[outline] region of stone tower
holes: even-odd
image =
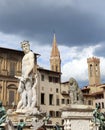
[[[56,37],[54,33],[53,43],[52,44],[52,49],[50,59],[50,68],[52,71],[61,72],[61,64],[60,53],[57,46]]]
[[[89,85],[95,85],[96,83],[96,85],[100,84],[100,59],[95,57],[91,57],[93,58],[89,58],[87,59],[88,67],[88,73],[89,81]]]

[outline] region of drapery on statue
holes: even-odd
[[[83,95],[79,87],[77,82],[74,78],[70,78],[69,81],[69,94],[71,102],[71,104],[83,104]]]
[[[33,84],[33,76],[34,60],[34,54],[30,49],[30,45],[28,41],[23,41],[22,43],[21,41],[21,46],[23,51],[24,51],[25,54],[22,60],[22,76],[20,77],[16,76],[14,76],[20,80],[18,88],[18,92],[20,93],[20,100],[17,106],[17,109],[24,109],[28,110],[32,108],[35,108],[36,104],[36,88],[38,80],[38,78],[37,80],[38,76],[37,73],[34,77],[34,81],[35,80]]]

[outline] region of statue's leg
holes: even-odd
[[[27,99],[28,102],[27,107],[30,107],[32,102],[32,90],[29,90],[27,94],[28,99],[27,97],[28,101]]]
[[[22,109],[26,107],[27,102],[27,98],[26,95],[27,97],[26,90],[24,90],[22,94],[22,98],[21,98],[23,105],[22,104]]]
[[[17,109],[20,109],[21,108],[23,104],[22,100],[20,100],[17,106]]]
[[[34,87],[32,90],[32,92],[34,92],[32,97],[32,101],[31,108],[34,108],[36,105],[36,91]]]
[[[27,98],[27,107],[31,107],[32,99],[32,83],[30,79],[26,84],[26,88]]]

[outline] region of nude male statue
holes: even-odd
[[[21,99],[19,103],[18,104],[18,108],[20,108],[24,107],[29,108],[31,106],[32,100],[32,95],[33,97],[32,90],[32,78],[33,74],[34,62],[34,54],[30,49],[30,45],[28,41],[23,41],[22,43],[21,41],[21,46],[23,51],[24,51],[25,54],[22,60],[22,75],[20,79],[20,85],[19,83],[18,93],[19,91],[21,95]]]

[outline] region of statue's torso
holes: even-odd
[[[33,52],[30,51],[29,53],[25,54],[22,60],[22,75],[24,76],[27,70],[30,69],[31,64],[31,60],[33,63],[33,59],[30,58],[33,58],[33,54],[34,56]],[[31,72],[30,75],[31,77]]]

